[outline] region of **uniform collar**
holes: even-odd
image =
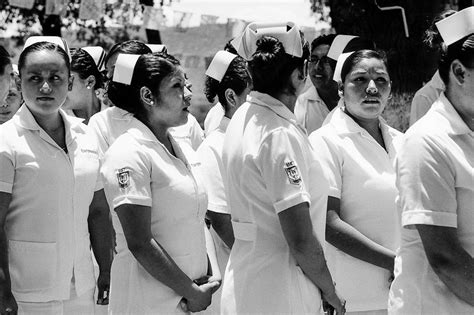
[[[230,121],[229,117],[223,116],[218,127],[218,129],[225,133],[225,132],[227,129],[228,125]]]
[[[323,102],[317,91],[316,87],[313,85],[304,93],[304,97],[307,99],[312,101]]]
[[[459,135],[466,134],[472,134],[473,132],[468,126],[462,119],[451,103],[446,97],[444,93],[441,93],[439,99],[433,104],[432,109],[435,112],[439,114],[444,118],[445,122],[444,127],[445,131],[449,134]]]
[[[439,74],[439,71],[437,70],[430,81],[432,86],[436,89],[442,91],[446,90],[445,89],[445,85],[441,78]]]
[[[25,129],[39,131],[43,130],[39,124],[38,124],[30,110],[26,104],[23,104],[15,117],[17,125]],[[59,109],[59,113],[63,120],[65,125],[66,135],[72,130],[76,132],[82,132],[83,128],[82,119],[78,118],[68,115],[61,109]]]
[[[267,94],[262,93],[253,91],[249,94],[248,101],[251,103],[268,108],[269,109],[279,116],[289,121],[295,125],[298,126],[295,115],[288,108],[288,107],[277,99]]]

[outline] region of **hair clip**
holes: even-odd
[[[145,44],[151,49],[152,53],[159,52],[163,53],[167,53],[167,47],[165,45],[155,44]]]
[[[237,55],[221,50],[216,53],[209,66],[205,74],[210,77],[220,82],[224,76],[229,66],[232,61]]]
[[[113,76],[112,81],[125,84],[130,86],[132,79],[135,66],[138,58],[142,55],[130,54],[119,54],[116,61]]]
[[[98,46],[86,46],[88,47],[83,47],[81,48],[85,51],[93,58],[96,65],[99,71],[103,70],[104,66],[105,57],[106,55],[105,51],[102,47]]]
[[[297,57],[302,57],[303,51],[303,47],[300,34],[300,30],[296,24],[292,22],[276,23],[258,23],[254,22],[249,24],[246,28],[243,33],[232,40],[231,43],[237,51],[240,56],[247,60],[251,59],[257,48],[256,41],[264,35],[275,37],[282,43],[287,54]]]
[[[59,46],[66,52],[68,56],[70,61],[71,61],[71,57],[68,45],[65,39],[62,38],[57,36],[30,36],[25,42],[23,49],[24,50],[28,47],[36,43],[41,42],[47,42],[55,44]]]
[[[474,33],[474,6],[470,6],[436,23],[436,27],[438,28],[440,34],[443,39],[444,43],[448,46],[469,35]]]

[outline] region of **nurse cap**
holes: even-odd
[[[448,46],[469,35],[474,33],[474,6],[471,6],[460,11],[436,23],[436,27],[438,28],[440,34],[443,39],[444,43]]]
[[[135,66],[138,59],[141,55],[131,54],[119,54],[116,61],[113,76],[112,81],[120,83],[127,85],[130,85],[132,80]]]
[[[209,66],[205,74],[210,77],[220,82],[224,76],[229,66],[232,61],[237,55],[221,50],[216,53]]]
[[[105,51],[102,47],[98,46],[89,46],[81,48],[84,50],[93,58],[96,65],[99,71],[103,70],[104,66],[105,57],[106,55]]]
[[[256,41],[264,35],[275,37],[282,43],[286,53],[292,56],[298,57],[302,57],[303,53],[303,46],[301,40],[300,31],[297,25],[293,22],[275,23],[259,23],[253,22],[246,27],[243,33],[232,40],[231,43],[237,51],[238,55],[242,56],[245,60],[250,60],[257,49]]]
[[[337,35],[334,39],[329,49],[327,56],[332,59],[336,61],[337,61],[339,57],[344,51],[349,42],[350,42],[355,38],[357,38],[357,36],[347,35]]]
[[[145,44],[151,49],[152,53],[158,52],[167,53],[167,47],[165,45],[155,44]]]
[[[36,43],[43,42],[47,42],[55,44],[59,46],[66,52],[68,56],[70,61],[71,61],[71,57],[68,44],[67,44],[66,40],[60,37],[56,36],[30,36],[25,42],[23,49],[24,50],[28,47]]]

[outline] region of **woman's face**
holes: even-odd
[[[72,89],[68,92],[67,99],[63,106],[63,109],[69,109],[67,110],[78,109],[83,109],[88,103],[91,99],[90,97],[91,93],[94,93],[94,90],[92,86],[88,89],[87,86],[89,84],[86,79],[81,79],[78,72],[72,71],[71,70],[71,74],[74,78],[74,83]]]
[[[189,103],[185,101],[184,90],[186,82],[184,72],[181,67],[177,67],[175,71],[163,79],[158,87],[159,91],[159,96],[155,103],[153,114],[153,120],[167,128],[181,125],[186,123],[189,112],[188,109]]]
[[[73,79],[70,75],[65,61],[62,56],[58,52],[47,50],[41,50],[30,53],[26,56],[24,66],[20,69],[21,81],[21,89],[25,103],[34,114],[41,115],[48,115],[56,113],[66,99],[68,91],[72,90],[72,85]]]
[[[385,65],[382,60],[375,58],[365,58],[352,67],[351,71],[346,75],[343,87],[343,96],[346,108],[349,113],[357,119],[366,120],[378,119],[388,101],[391,89],[391,82]]]
[[[21,94],[18,90],[16,86],[16,82],[17,74],[14,72],[11,64],[4,67],[4,74],[0,76],[0,125],[12,118],[13,116],[18,110],[21,105]]]

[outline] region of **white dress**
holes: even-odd
[[[204,276],[207,271],[207,259],[204,235],[204,218],[207,206],[206,192],[199,178],[200,164],[193,158],[194,151],[185,144],[178,145],[171,137],[173,148],[179,158],[171,155],[146,126],[134,118],[134,126],[115,141],[106,153],[101,173],[104,180],[104,187],[109,204],[113,210],[123,204],[133,204],[151,207],[151,232],[156,241],[164,248],[181,270],[194,280]],[[115,211],[111,210],[117,239],[117,253],[112,264],[109,312],[113,314],[136,314],[181,313],[179,303],[182,297],[150,275],[134,257],[128,249],[122,227]]]
[[[222,314],[245,314],[252,313],[285,314],[322,313],[321,298],[320,291],[304,274],[291,253],[281,229],[278,213],[298,204],[306,202],[310,204],[310,212],[315,233],[322,245],[324,241],[328,184],[320,166],[316,161],[304,130],[299,127],[293,114],[285,105],[268,95],[252,91],[250,97],[235,113],[228,127],[223,152],[223,159],[225,167],[224,179],[227,197],[232,217],[235,239],[226,270],[221,303]]]

